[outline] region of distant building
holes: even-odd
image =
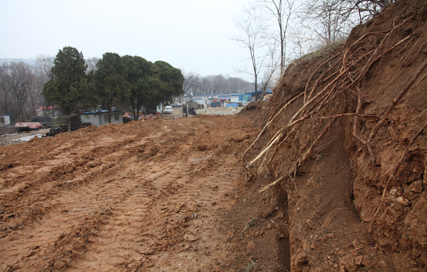
[[[222,101],[215,101],[210,103],[210,107],[214,108],[218,107],[222,107],[222,103],[223,105]]]
[[[202,109],[204,107],[202,103],[202,101],[188,101],[187,103],[186,101],[185,107],[189,106],[188,107],[188,109],[194,108],[195,109]]]
[[[11,125],[11,123],[10,114],[0,114],[0,127],[4,127],[10,125]]]
[[[189,101],[203,101],[205,102],[201,104],[210,104],[213,102],[221,101],[232,102],[237,102],[250,101],[255,99],[255,95],[260,96],[263,92],[262,90],[258,90],[255,94],[255,92],[244,93],[226,94],[214,94],[192,95],[181,95],[179,96],[179,100],[181,103],[185,103]],[[265,94],[272,94],[273,92],[269,90],[265,92],[267,93]]]
[[[50,106],[48,107],[40,107],[36,109],[37,118],[38,117],[48,117],[50,118],[57,117],[61,114],[56,106],[54,107]]]
[[[108,110],[100,110],[98,111],[84,112],[81,116],[81,122],[85,123],[88,122],[93,123],[91,124],[97,126],[105,125],[109,124],[108,119]],[[112,110],[111,113],[111,123],[119,124],[123,123],[123,114],[122,110]]]

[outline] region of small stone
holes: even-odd
[[[345,268],[345,270],[349,272],[353,272],[357,270],[357,267],[354,261],[352,254],[348,254],[346,255],[340,259],[340,265]]]
[[[358,250],[363,246],[361,244],[356,238],[352,243],[355,249]]]
[[[314,228],[314,224],[312,220],[308,219],[304,221],[306,222],[304,223],[309,227],[307,228],[313,229]]]
[[[54,263],[54,267],[56,270],[60,270],[64,268],[65,268],[65,263],[63,261],[59,260]]]
[[[249,241],[247,245],[247,249],[254,249],[255,247],[255,243],[253,241]]]
[[[363,256],[359,256],[355,258],[355,264],[359,266],[361,265],[363,260]]]
[[[379,261],[378,264],[379,266],[384,268],[387,267],[387,263],[383,260]]]
[[[308,256],[306,252],[304,251],[296,255],[294,259],[296,264],[299,265],[301,265],[307,262],[308,262]]]
[[[396,198],[396,201],[402,205],[404,206],[408,206],[410,204],[409,200],[405,199],[401,196],[400,196]]]
[[[418,180],[414,182],[409,186],[409,190],[412,192],[418,193],[422,192],[423,188],[421,180]]]
[[[266,228],[266,230],[271,230],[272,229],[272,225],[273,224],[269,223]]]

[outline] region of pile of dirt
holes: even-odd
[[[401,0],[390,6],[383,12],[365,24],[355,28],[345,44],[321,56],[301,59],[287,69],[268,106],[270,110],[268,121],[254,143],[244,155],[245,166],[252,184],[263,194],[273,191],[278,195],[277,201],[287,199],[287,209],[280,223],[289,235],[291,271],[356,271],[365,269],[379,271],[425,271],[427,266],[427,202],[425,173],[427,164],[427,104],[426,87],[427,75],[427,5],[425,1]]]

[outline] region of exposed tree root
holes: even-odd
[[[420,76],[427,65],[427,60],[422,64],[415,74],[393,100],[387,109],[381,116],[362,113],[363,95],[361,88],[368,72],[376,62],[380,60],[387,54],[411,40],[418,38],[410,34],[396,42],[391,43],[392,34],[417,14],[413,14],[392,27],[389,31],[373,32],[365,34],[347,47],[345,51],[336,54],[320,64],[309,77],[304,90],[278,106],[271,114],[266,124],[255,140],[243,154],[242,159],[244,167],[253,177],[257,175],[248,168],[258,167],[258,174],[265,170],[280,153],[279,148],[286,142],[290,144],[297,138],[298,132],[296,128],[310,120],[317,120],[312,123],[318,135],[311,143],[301,147],[295,147],[296,153],[293,164],[282,170],[282,174],[273,182],[262,188],[258,192],[263,192],[296,174],[298,167],[308,159],[317,146],[322,140],[334,122],[340,117],[353,117],[353,128],[352,135],[362,146],[367,148],[372,161],[375,162],[374,147],[372,141],[381,126],[405,94]],[[285,124],[269,132],[274,134],[253,158],[247,158],[248,153],[277,120],[279,116],[287,120]],[[363,132],[358,131],[359,122],[361,118],[375,118],[380,119],[371,130]],[[373,49],[368,41],[373,37],[377,38],[376,45]],[[298,105],[298,109],[292,114],[287,110],[292,105]],[[393,177],[403,158],[402,157],[388,181],[385,190],[389,182]],[[325,124],[320,120],[333,119]],[[381,207],[381,203],[376,213],[371,220],[373,220]],[[418,85],[427,75],[418,80]],[[356,106],[348,102],[357,101]],[[416,51],[419,55],[422,46]],[[366,141],[362,135],[368,135]],[[282,80],[279,86],[286,83]],[[411,62],[415,60],[415,55]]]

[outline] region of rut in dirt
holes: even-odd
[[[166,121],[159,119],[96,128],[92,127],[50,138],[36,139],[28,143],[1,148],[3,155],[1,163],[16,165],[1,171],[1,234],[2,270],[36,271],[41,270],[68,270],[127,271],[189,268],[194,267],[209,269],[217,267],[227,267],[227,251],[229,246],[219,225],[222,214],[235,203],[236,182],[242,178],[238,152],[246,145],[252,135],[253,124],[247,118],[233,117],[212,118],[192,118]]]

